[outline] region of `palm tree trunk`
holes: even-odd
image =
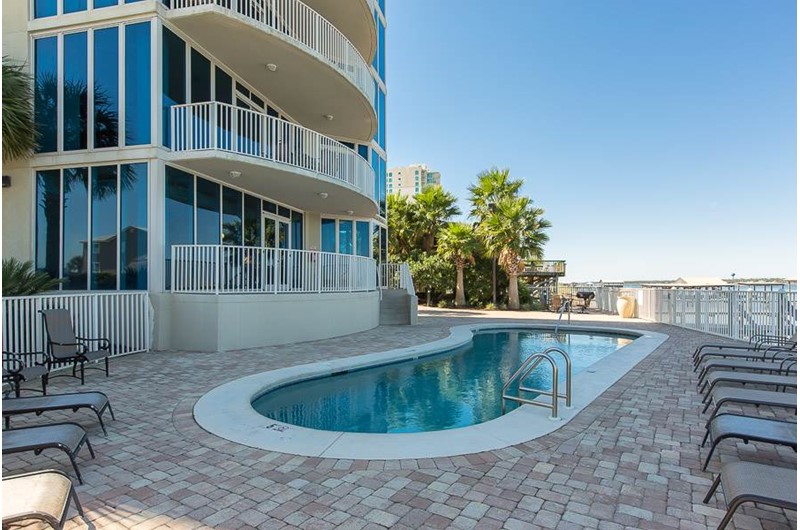
[[[464,289],[464,269],[463,265],[457,267],[457,281],[455,297],[455,303],[456,307],[462,307],[466,306],[465,296]]]
[[[508,307],[512,310],[517,310],[520,308],[518,286],[517,273],[509,273],[509,302]]]

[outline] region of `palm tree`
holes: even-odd
[[[10,63],[8,58],[4,56],[2,67],[2,133],[3,137],[2,148],[2,158],[4,162],[26,157],[32,153],[36,146],[37,135],[35,127],[32,103],[33,99],[32,88],[32,79],[23,69],[23,65]]]
[[[470,216],[481,222],[490,215],[494,206],[501,198],[517,196],[524,182],[520,179],[510,179],[510,172],[508,168],[503,169],[493,168],[479,174],[477,183],[469,186],[471,208]]]
[[[15,258],[7,258],[2,261],[2,297],[29,295],[47,291],[57,288],[61,281],[50,277],[48,273],[35,270],[33,262],[29,261],[23,262]]]
[[[404,261],[408,260],[419,246],[420,236],[417,209],[408,197],[398,194],[389,194],[387,198],[388,222],[388,250],[393,259]]]
[[[525,260],[537,260],[542,258],[544,245],[550,238],[543,232],[552,224],[543,218],[544,210],[533,206],[529,197],[503,197],[496,203],[494,208],[478,227],[478,231],[481,236],[488,251],[493,255],[498,256],[498,263],[509,276],[509,309],[519,309],[518,275],[525,269]]]
[[[437,251],[443,257],[455,263],[457,275],[456,279],[455,304],[458,307],[466,306],[464,287],[464,267],[468,264],[475,264],[475,256],[480,250],[480,246],[471,226],[465,223],[450,223],[441,232]]]
[[[469,186],[471,208],[470,214],[480,225],[487,217],[491,215],[498,201],[505,197],[516,197],[524,182],[520,179],[511,179],[509,168],[499,169],[495,167],[478,174],[478,180],[476,184]],[[492,303],[497,304],[497,285],[496,272],[497,256],[491,253],[492,263]]]
[[[439,185],[433,185],[426,188],[414,196],[414,201],[417,207],[417,221],[422,237],[422,246],[425,253],[434,250],[437,233],[452,217],[461,214],[460,210],[456,205],[457,200],[454,195],[446,191]]]

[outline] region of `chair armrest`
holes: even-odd
[[[77,340],[85,342],[97,342],[101,344],[98,347],[102,350],[110,350],[110,340],[106,338],[94,338],[76,337]]]
[[[45,355],[41,352],[3,352],[3,365],[6,370],[11,373],[16,373],[28,366],[46,365]],[[9,363],[12,363],[18,366],[18,368],[11,368]],[[35,358],[40,356],[41,360]]]

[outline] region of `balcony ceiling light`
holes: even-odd
[[[352,216],[354,213],[354,211],[352,210],[348,210],[346,211],[347,215]]]
[[[276,64],[272,63],[268,63],[267,65],[266,63],[266,67],[270,72],[274,72],[276,71],[278,67]]]
[[[332,114],[326,114],[322,116],[326,119],[326,120],[331,121],[335,118],[334,117]]]
[[[328,197],[328,193],[324,192],[317,193],[321,199],[326,199]]]
[[[236,179],[240,177],[242,173],[239,171],[237,171],[233,170],[229,172],[230,177],[234,179]]]

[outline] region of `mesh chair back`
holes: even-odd
[[[78,351],[76,344],[77,340],[72,325],[71,317],[69,311],[65,309],[51,309],[42,311],[46,332],[48,336],[48,343],[51,355],[56,359],[70,358],[75,356]],[[59,344],[69,344],[67,346]]]

